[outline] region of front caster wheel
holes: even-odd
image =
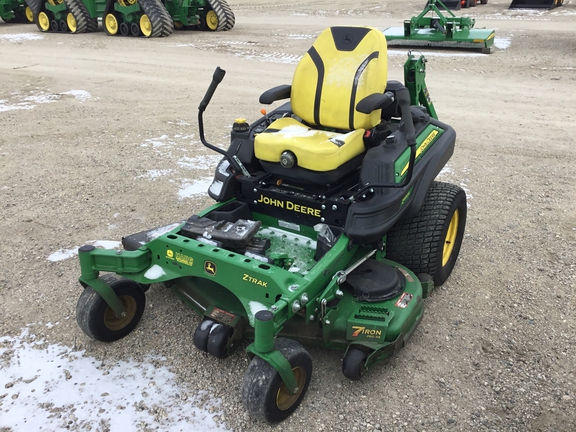
[[[125,317],[117,317],[113,311],[99,294],[92,287],[86,287],[79,298],[76,308],[76,319],[79,326],[87,335],[96,340],[106,342],[116,341],[128,335],[136,326],[142,317],[145,307],[145,295],[140,285],[136,282],[125,279],[118,279],[113,275],[109,274],[102,277],[110,286],[119,298],[126,311]]]
[[[208,338],[210,334],[210,330],[215,323],[215,321],[208,319],[204,319],[198,326],[195,331],[193,338],[193,342],[197,349],[204,352],[207,352]]]
[[[343,360],[342,367],[342,372],[348,379],[353,380],[360,380],[366,369],[364,365],[367,357],[367,354],[359,349],[355,348],[350,348],[347,352]]]
[[[233,333],[233,328],[223,324],[217,323],[212,326],[208,339],[207,344],[207,352],[217,358],[223,359],[229,356],[228,346]]]
[[[301,402],[307,390],[312,374],[312,358],[299,342],[283,338],[277,338],[274,345],[290,363],[297,382],[297,391],[293,395],[289,393],[279,374],[269,363],[257,356],[253,358],[244,376],[242,391],[242,398],[244,406],[250,415],[258,419],[271,423],[280,422],[294,412]]]

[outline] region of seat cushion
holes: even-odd
[[[308,127],[294,118],[286,117],[274,121],[264,132],[257,135],[254,144],[255,156],[260,160],[268,162],[279,163],[281,155],[284,151],[291,151],[296,157],[298,166],[309,170],[323,172],[334,170],[365,151],[363,137],[364,129],[358,129],[344,134],[340,133],[314,129]]]

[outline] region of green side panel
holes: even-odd
[[[468,29],[454,30],[451,37],[435,29],[427,28],[419,28],[412,32],[409,36],[405,36],[404,28],[400,27],[392,27],[384,30],[384,34],[390,45],[404,45],[408,46],[413,45],[419,46],[423,45],[432,46],[436,44],[439,46],[452,46],[464,48],[490,48],[494,43],[495,30],[490,29]]]
[[[92,18],[103,18],[104,12],[106,5],[106,0],[81,0]]]
[[[417,143],[416,148],[416,157],[415,162],[417,163],[431,146],[441,137],[445,130],[433,125],[428,125],[416,138]],[[408,163],[410,159],[410,150],[406,149],[400,157],[395,161],[395,178],[397,183],[401,182],[404,178],[408,169]]]

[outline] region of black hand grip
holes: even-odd
[[[226,71],[217,66],[213,75],[212,81],[207,91],[198,108],[200,111],[204,111],[209,103],[217,87],[224,77]]]

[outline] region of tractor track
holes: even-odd
[[[235,24],[235,16],[227,2],[224,0],[207,0],[210,6],[216,14],[218,18],[218,25],[215,31],[227,31],[233,28]]]
[[[152,33],[147,37],[165,37],[171,35],[174,29],[174,25],[173,20],[162,3],[158,0],[139,0],[139,4],[144,12],[150,20],[152,27]]]
[[[89,13],[87,9],[84,5],[81,0],[64,0],[65,3],[69,10],[73,15],[76,21],[77,29],[71,33],[78,33],[95,32],[98,27],[98,22],[96,18],[91,18]]]

